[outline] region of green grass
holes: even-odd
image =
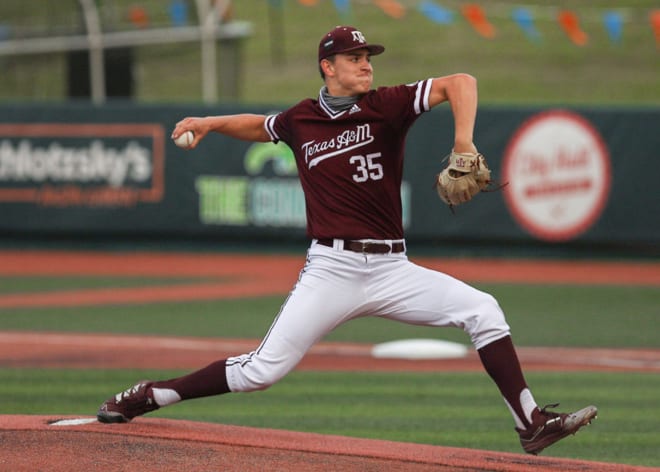
[[[480,284],[479,288],[494,294],[505,311],[515,339],[519,345],[550,346],[623,347],[659,347],[656,330],[659,319],[660,290],[653,287],[618,287],[588,286]],[[0,330],[43,330],[201,336],[261,338],[267,330],[285,297],[276,296],[248,299],[146,304],[79,307],[5,308],[0,312]],[[387,320],[369,318],[355,320],[339,328],[328,336],[326,340],[375,343],[410,337],[434,337],[468,343],[468,337],[458,329],[437,329],[405,325]],[[13,285],[23,291],[35,292],[40,287],[49,290],[55,285],[62,290],[95,285],[95,278],[35,278],[21,277],[20,282],[4,280],[0,293],[4,293]],[[124,280],[100,278],[105,287],[126,286],[130,283],[140,285],[134,278]]]
[[[568,0],[526,0],[523,5],[544,7],[536,13],[536,25],[543,38],[539,44],[529,41],[511,19],[510,12],[518,3],[507,0],[492,0],[482,5],[499,33],[494,40],[479,37],[458,13],[452,25],[441,26],[433,23],[416,10],[417,1],[401,0],[409,9],[404,19],[391,19],[369,1],[352,1],[351,19],[341,18],[332,2],[325,1],[310,9],[293,0],[283,0],[281,35],[273,25],[268,1],[260,0],[233,1],[234,19],[251,22],[255,33],[243,45],[239,78],[241,85],[240,101],[252,104],[291,104],[306,96],[315,96],[321,84],[316,65],[316,49],[321,35],[338,24],[351,23],[362,29],[369,41],[383,43],[387,49],[385,54],[374,59],[376,85],[386,85],[457,72],[468,72],[479,78],[481,104],[538,104],[569,105],[634,104],[643,106],[660,105],[660,63],[648,13],[659,5],[653,0],[621,0],[614,5],[608,0],[575,3]],[[200,56],[198,44],[147,46],[136,48],[136,98],[143,102],[201,102]],[[66,62],[62,53],[0,59],[4,74],[0,74],[0,100],[61,100],[66,92]],[[75,1],[57,2],[57,7],[44,8],[41,0],[6,0],[0,4],[0,19],[10,25],[43,28],[52,31],[64,26],[64,32],[74,32],[78,26]],[[570,8],[580,15],[582,27],[590,36],[589,44],[581,48],[569,42],[554,17],[560,8]],[[629,20],[624,26],[622,44],[612,44],[602,23],[603,13],[613,8],[626,10]],[[111,17],[115,28],[128,28],[125,13],[134,0],[104,2],[107,26]],[[162,26],[167,21],[163,1],[143,0],[153,24]],[[464,1],[448,0],[439,3],[457,12]],[[220,53],[218,67],[227,67]]]
[[[344,373],[294,372],[267,391],[241,395],[228,395],[185,402],[156,412],[152,416],[321,433],[513,452],[521,452],[509,413],[489,379],[483,373]],[[660,406],[657,400],[660,378],[657,374],[621,373],[534,373],[527,376],[539,403],[561,401],[563,408],[575,409],[593,402],[600,408],[599,418],[586,431],[553,446],[544,455],[660,467],[659,433],[657,428]],[[181,371],[69,370],[0,369],[0,414],[93,415],[101,402],[111,394],[140,378],[163,378],[180,375]]]

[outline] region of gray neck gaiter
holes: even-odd
[[[324,101],[333,111],[337,112],[349,109],[351,107],[362,97],[360,96],[353,96],[341,97],[331,96],[328,92],[325,86],[321,88],[321,94]]]

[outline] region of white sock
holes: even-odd
[[[531,392],[527,387],[521,391],[519,399],[520,399],[520,404],[528,424],[532,424],[532,413],[534,409],[538,407],[535,401]],[[504,399],[505,403],[509,409],[514,419],[517,428],[523,430],[527,428],[521,418],[519,418],[515,411],[506,399]]]
[[[155,402],[161,407],[167,406],[177,402],[181,401],[181,397],[176,391],[172,389],[162,388],[152,388],[152,392]]]
[[[532,394],[530,390],[527,388],[520,392],[520,403],[528,423],[532,424],[532,413],[538,406],[534,399]]]

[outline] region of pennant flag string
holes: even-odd
[[[454,7],[441,6],[436,0],[332,0],[336,9],[343,21],[352,21],[351,3],[371,4],[383,11],[386,15],[394,19],[400,19],[405,16],[408,8],[413,6],[424,16],[432,22],[442,25],[451,25],[455,20],[456,12],[463,16],[478,35],[492,40],[497,34],[496,28],[489,18],[513,20],[531,42],[541,42],[542,34],[538,27],[538,22],[550,20],[556,22],[571,42],[578,46],[585,46],[589,41],[589,35],[583,26],[585,24],[600,23],[605,30],[610,41],[615,44],[621,44],[626,23],[640,24],[644,21],[649,21],[654,34],[656,44],[660,49],[660,9],[655,9],[648,13],[642,13],[642,9],[630,7],[611,9],[592,7],[579,8],[579,17],[576,11],[564,9],[551,5],[526,5],[518,3],[500,3],[493,5],[483,1],[484,7],[477,3],[463,3],[458,0],[448,0]],[[317,6],[321,0],[298,0],[299,4],[309,7]],[[147,21],[134,13],[132,20],[138,26]],[[174,23],[182,24],[182,15],[171,14]],[[284,0],[269,0],[272,2]]]

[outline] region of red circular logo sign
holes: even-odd
[[[527,231],[539,239],[550,241],[563,241],[573,239],[591,227],[601,214],[608,197],[611,179],[609,156],[604,141],[594,127],[580,115],[571,112],[555,110],[538,114],[525,121],[514,135],[506,149],[503,162],[503,178],[508,184],[504,189],[506,203],[516,221]]]

